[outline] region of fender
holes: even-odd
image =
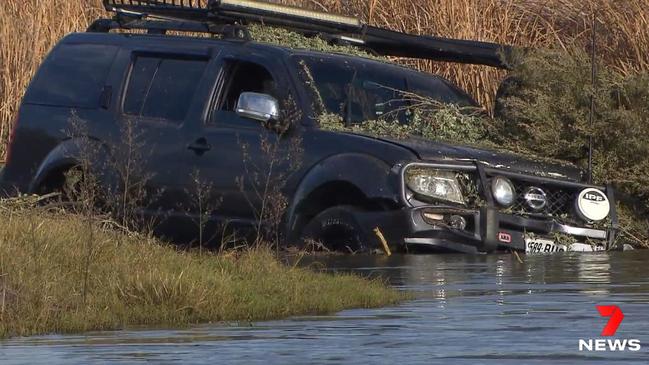
[[[373,156],[357,153],[344,153],[328,157],[314,165],[303,177],[296,190],[287,209],[286,220],[286,231],[292,234],[297,227],[298,219],[303,204],[307,202],[311,193],[328,183],[337,182],[342,182],[350,184],[362,191],[364,199],[380,199],[399,202],[398,186],[395,175],[391,173],[391,166]]]
[[[89,137],[87,138],[86,137],[68,139],[62,142],[47,155],[39,166],[29,186],[28,191],[31,194],[36,193],[39,187],[50,174],[60,169],[76,165],[85,158],[89,158],[87,151],[95,151],[96,155],[92,157],[92,165],[96,167],[104,166],[109,155],[107,147],[103,143],[97,139]]]

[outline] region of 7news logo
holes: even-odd
[[[600,352],[605,351],[629,351],[636,352],[641,350],[641,345],[639,339],[579,339],[579,351],[596,351]],[[598,305],[596,307],[599,313],[603,317],[608,317],[609,319],[606,325],[601,332],[601,337],[611,337],[615,335],[620,325],[624,319],[624,315],[621,309],[615,305]]]

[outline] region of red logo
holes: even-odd
[[[597,305],[596,307],[602,317],[610,317],[608,322],[604,328],[601,334],[603,336],[614,336],[616,332],[624,318],[624,314],[618,306],[614,305]]]
[[[507,243],[511,243],[512,241],[512,236],[509,234],[504,232],[500,232],[498,235],[498,239],[500,242]]]

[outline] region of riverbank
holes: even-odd
[[[205,322],[269,320],[296,315],[333,313],[348,308],[369,308],[394,304],[406,299],[406,295],[390,288],[382,282],[347,274],[326,274],[284,265],[278,261],[269,249],[260,248],[226,254],[185,252],[143,235],[122,233],[110,228],[104,223],[82,217],[41,211],[4,209],[0,205],[0,337],[23,336],[47,333],[64,333],[98,330],[118,329],[134,325],[169,326],[176,327]]]

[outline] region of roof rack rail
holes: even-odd
[[[208,0],[103,0],[104,7],[110,11],[124,10],[128,12],[144,14],[156,14],[174,18],[190,20],[204,20],[205,12],[208,8],[207,7]]]
[[[451,62],[486,65],[501,68],[508,68],[508,64],[502,60],[512,52],[512,47],[494,43],[429,36],[419,36],[367,25],[357,18],[310,10],[256,0],[102,0],[106,9],[117,14],[113,20],[100,19],[90,27],[88,31],[106,31],[119,28],[132,29],[147,29],[152,33],[163,33],[167,30],[175,30],[219,34],[229,37],[249,39],[249,35],[243,26],[252,22],[281,27],[307,35],[320,35],[330,41],[348,44],[364,48],[381,55],[424,59]]]
[[[87,28],[87,32],[100,32],[104,33],[114,29],[131,29],[146,30],[150,34],[165,34],[169,31],[174,31],[198,33],[204,33],[216,35],[220,35],[227,39],[239,39],[248,41],[252,39],[248,30],[245,26],[225,24],[221,25],[202,22],[181,21],[171,20],[149,20],[129,14],[123,14],[119,13],[112,19],[97,19]]]

